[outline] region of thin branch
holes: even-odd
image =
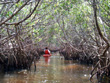
[[[4,23],[11,19],[23,8],[29,1],[29,0],[25,2],[19,9],[6,19],[2,22],[1,21],[0,26],[3,24],[6,24]]]
[[[31,18],[31,16],[34,12],[38,6],[40,2],[40,0],[39,0],[37,4],[34,8],[31,13],[26,16],[25,18],[18,22],[10,23],[6,23],[4,24],[11,25],[17,25],[23,22],[29,18],[30,16]]]

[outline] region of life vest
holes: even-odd
[[[45,50],[45,54],[50,54],[49,50]]]

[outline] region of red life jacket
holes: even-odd
[[[45,50],[45,54],[50,54],[49,51],[50,50]]]

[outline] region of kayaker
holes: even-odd
[[[48,63],[50,62],[50,58],[51,54],[49,49],[48,48],[47,46],[44,50],[45,55],[44,53],[43,57],[45,58],[45,62]]]
[[[47,46],[44,50],[44,53],[47,54],[51,54],[49,49],[48,48]]]

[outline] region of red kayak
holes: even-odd
[[[50,62],[50,58],[51,54],[44,54],[43,57],[45,58],[45,62],[48,63]]]
[[[44,54],[43,57],[50,57],[52,55],[50,54]]]

